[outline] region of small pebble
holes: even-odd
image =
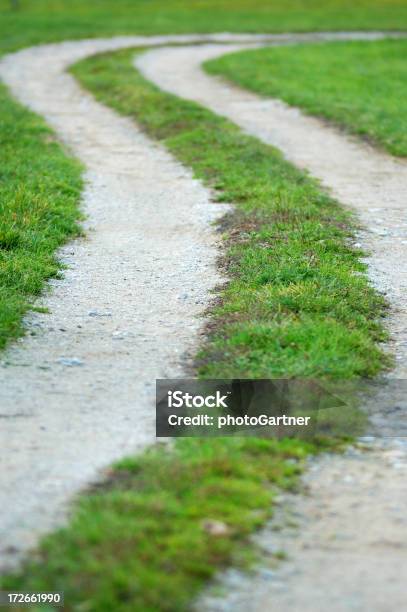
[[[89,310],[88,316],[95,317],[110,317],[113,315],[109,312],[105,312],[105,313],[97,311],[98,310],[91,310],[90,312]]]
[[[57,361],[62,365],[70,367],[81,366],[85,363],[81,360],[77,358],[61,358]]]

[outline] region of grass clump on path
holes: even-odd
[[[132,117],[152,136],[163,142],[178,159],[192,167],[196,175],[213,188],[216,200],[235,203],[236,211],[225,218],[223,229],[228,247],[223,262],[231,279],[212,315],[210,339],[201,357],[201,375],[215,378],[240,377],[244,378],[309,377],[329,376],[339,378],[375,375],[386,361],[377,343],[385,337],[379,320],[384,312],[383,298],[370,286],[365,273],[365,265],[360,262],[361,252],[351,246],[353,231],[351,216],[323,192],[316,182],[284,160],[279,151],[244,134],[233,124],[197,105],[164,93],[144,79],[132,66],[133,50],[117,53],[100,55],[84,61],[74,68],[74,73],[97,98],[123,114]]]
[[[41,291],[46,280],[57,275],[60,268],[54,255],[55,250],[69,238],[78,235],[79,229],[77,223],[79,216],[78,202],[82,185],[80,165],[63,151],[61,146],[53,139],[52,133],[40,118],[26,110],[9,98],[4,87],[0,86],[0,101],[1,111],[0,126],[1,136],[0,159],[0,348],[3,348],[9,338],[14,338],[22,333],[21,318]]]
[[[235,83],[263,95],[281,98],[289,104],[303,108],[308,113],[326,118],[353,133],[366,137],[395,155],[407,156],[407,106],[401,102],[407,98],[407,40],[385,40],[372,42],[348,42],[299,45],[277,48],[266,48],[229,54],[204,64],[210,73],[224,76]]]

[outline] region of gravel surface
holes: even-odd
[[[195,607],[202,612],[242,611],[247,612],[286,612],[365,611],[385,612],[404,609],[407,572],[407,520],[404,515],[407,504],[407,437],[407,407],[405,386],[396,379],[407,379],[407,267],[403,263],[407,261],[407,161],[394,158],[342,133],[329,125],[277,100],[265,99],[205,74],[201,67],[202,62],[231,51],[249,48],[243,45],[201,45],[151,50],[136,59],[136,66],[149,79],[164,90],[199,103],[228,118],[247,132],[280,149],[291,162],[315,176],[340,202],[356,211],[363,227],[359,237],[361,245],[372,253],[368,260],[370,277],[378,289],[386,294],[391,306],[388,323],[391,334],[389,349],[396,355],[396,366],[376,402],[368,406],[376,432],[388,436],[384,439],[372,438],[367,452],[350,449],[346,456],[326,456],[313,461],[303,480],[308,494],[287,497],[276,519],[255,538],[264,552],[263,561],[254,573],[247,575],[232,569],[219,577],[214,588],[200,598]],[[288,556],[288,561],[277,563],[274,555],[282,549]]]

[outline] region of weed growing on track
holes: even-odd
[[[244,134],[233,124],[197,105],[164,93],[145,80],[132,66],[133,50],[101,55],[89,59],[74,67],[74,74],[103,102],[125,115],[133,117],[152,136],[162,141],[184,163],[192,167],[196,175],[214,188],[217,201],[234,202],[237,210],[225,218],[223,227],[228,248],[223,262],[231,279],[212,315],[210,339],[200,358],[202,375],[214,378],[243,377],[262,378],[327,376],[341,378],[375,375],[386,361],[377,343],[385,337],[379,318],[384,314],[384,299],[371,287],[360,259],[361,252],[351,246],[353,231],[351,216],[323,192],[316,182],[284,160],[279,151]]]
[[[78,220],[79,214],[77,205],[82,185],[80,165],[63,151],[41,119],[9,99],[4,87],[0,87],[1,120],[0,175],[0,348],[4,347],[8,339],[17,337],[21,332],[21,319],[43,287],[44,282],[57,274],[60,268],[54,255],[56,249],[69,238],[79,234]]]
[[[302,45],[277,48],[267,48],[230,54],[206,63],[206,68],[210,73],[224,76],[235,83],[263,95],[277,97],[312,114],[326,118],[353,133],[364,136],[396,155],[407,156],[407,107],[399,102],[407,97],[407,40],[384,40],[366,43],[355,42]]]

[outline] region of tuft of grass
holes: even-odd
[[[279,441],[253,438],[200,440],[184,438],[176,441],[175,446],[151,449],[140,457],[124,460],[114,467],[104,484],[96,487],[79,499],[69,525],[44,540],[35,558],[26,564],[21,572],[0,579],[1,589],[13,591],[39,592],[64,591],[64,610],[106,611],[181,612],[189,609],[192,600],[202,586],[221,567],[232,561],[243,568],[254,557],[247,537],[271,516],[273,499],[277,489],[295,490],[303,461],[309,453],[318,450],[313,444],[291,440]],[[218,536],[209,527],[218,520],[223,526]],[[30,610],[44,609],[33,605]],[[47,610],[59,609],[48,605]]]
[[[235,203],[236,209],[223,220],[222,226],[227,248],[222,262],[230,278],[211,314],[209,341],[199,357],[200,375],[215,378],[337,377],[372,376],[387,362],[377,343],[386,338],[380,321],[385,309],[384,300],[369,284],[359,249],[353,247],[354,228],[351,216],[326,194],[314,180],[285,161],[278,151],[243,133],[233,124],[197,105],[162,92],[144,79],[133,67],[134,51],[125,50],[118,53],[97,55],[75,66],[73,72],[98,99],[125,115],[132,117],[152,136],[161,141],[184,163],[192,167],[196,176],[212,187],[215,200]]]
[[[407,156],[407,106],[399,102],[407,97],[407,40],[383,40],[372,42],[342,42],[291,46],[278,48],[272,47],[230,54],[206,63],[208,72],[226,77],[235,83],[265,96],[279,97],[291,105],[300,107],[310,114],[323,117],[352,133],[365,137],[396,155]]]
[[[0,349],[4,347],[8,339],[17,337],[22,333],[21,318],[41,291],[46,280],[57,275],[61,268],[54,254],[56,249],[68,239],[81,233],[77,222],[80,217],[78,205],[82,185],[80,164],[71,158],[52,137],[52,132],[47,128],[42,120],[10,99],[4,87],[0,86],[1,117],[0,122],[1,143],[0,152]]]

